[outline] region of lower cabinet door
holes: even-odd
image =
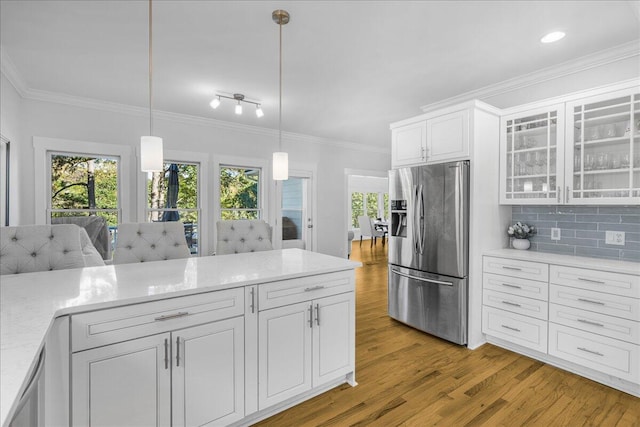
[[[261,311],[258,318],[259,330],[258,360],[259,366],[259,409],[261,410],[311,389],[312,385],[311,371],[312,315],[313,305],[310,301]]]
[[[73,387],[72,408],[72,422],[74,426],[169,426],[171,422],[171,372],[169,348],[170,334],[166,333],[75,353],[72,356],[72,383]]]
[[[211,323],[172,332],[173,408],[173,426],[227,425],[244,417],[244,316]]]
[[[354,350],[355,346],[354,316],[355,303],[354,292],[347,293],[325,298],[314,300],[313,305],[314,310],[313,357],[313,387],[317,386],[345,375],[354,370],[355,360]]]
[[[543,353],[547,353],[547,321],[533,318],[493,308],[494,307],[483,306],[483,318],[482,329],[483,333],[526,347],[536,350]]]

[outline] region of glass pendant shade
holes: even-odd
[[[288,152],[273,152],[273,163],[272,167],[274,180],[288,180]]]
[[[141,139],[140,151],[141,169],[144,172],[158,172],[163,170],[163,142],[162,138],[154,136],[142,136]]]

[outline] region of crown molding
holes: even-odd
[[[477,89],[420,107],[424,113],[429,112],[474,99],[479,99],[485,101],[489,98],[552,80],[609,64],[640,55],[640,40],[635,40],[630,42],[556,65]]]
[[[24,98],[26,93],[27,93],[28,87],[26,82],[22,76],[18,71],[14,63],[8,55],[4,46],[0,44],[0,72],[3,74],[16,90],[20,96]]]

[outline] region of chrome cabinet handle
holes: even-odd
[[[168,320],[182,317],[190,315],[189,314],[189,312],[178,312],[178,313],[167,315],[163,315],[155,318],[154,320],[157,321],[164,321]]]
[[[164,355],[165,369],[168,369],[169,362],[168,349],[169,343],[168,339],[164,339]]]
[[[178,336],[176,339],[176,344],[177,348],[176,353],[176,366],[179,367],[180,365],[180,339]]]
[[[320,285],[316,286],[303,289],[305,290],[303,291],[308,292],[323,289],[326,287],[323,285]]]
[[[522,268],[506,266],[502,266],[503,269],[505,269],[517,271],[522,271]]]
[[[320,326],[319,315],[319,304],[316,304],[316,323],[319,327]]]
[[[560,203],[561,201],[561,190],[559,186],[557,188],[557,202]]]
[[[311,328],[313,328],[313,304],[310,304],[309,309],[308,307],[309,317],[309,321],[308,321],[310,329]]]
[[[599,356],[603,356],[605,355],[601,353],[596,351],[590,350],[586,348],[581,347],[577,347],[577,349],[582,351],[585,352]]]
[[[586,324],[600,327],[604,327],[606,325],[599,323],[583,319],[577,319],[577,321]]]
[[[522,287],[517,285],[507,284],[509,283],[502,283],[503,286],[517,289],[522,289]]]
[[[508,301],[500,301],[504,304],[509,305],[516,307],[521,307],[521,305],[519,304]]]
[[[578,298],[578,302],[579,301],[587,303],[599,305],[603,305],[604,307],[605,303],[604,302],[598,301],[589,300],[589,299]]]
[[[569,203],[570,195],[570,189],[568,185],[566,188],[565,199],[565,203]]]
[[[579,282],[580,281],[583,281],[596,284],[607,284],[603,281],[599,281],[585,278],[581,277],[578,277]]]
[[[255,312],[255,288],[252,287],[250,290],[251,298],[251,302],[250,306],[251,310],[251,314]]]
[[[503,328],[518,332],[520,332],[522,331],[516,328],[505,325],[501,325],[502,328],[503,326]]]

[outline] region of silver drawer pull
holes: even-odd
[[[503,269],[505,269],[517,271],[522,271],[522,268],[513,267],[507,266],[502,266]]]
[[[585,352],[599,356],[603,356],[605,355],[599,352],[595,351],[580,347],[576,348],[581,351]]]
[[[577,319],[577,321],[586,324],[600,327],[604,327],[606,325],[599,323],[583,319]]]
[[[604,306],[605,304],[604,302],[598,301],[589,300],[589,299],[578,298],[578,301],[589,303],[591,304],[602,305]]]
[[[178,313],[167,315],[163,315],[155,318],[154,320],[157,321],[163,321],[181,317],[188,316],[190,312],[178,312]]]
[[[503,328],[518,332],[521,332],[521,330],[505,325],[501,325]]]
[[[579,281],[583,281],[596,284],[607,284],[603,281],[599,281],[585,278],[579,277],[578,278]]]
[[[508,301],[502,301],[502,303],[508,305],[517,307],[521,307],[521,305],[519,304]]]
[[[503,286],[517,289],[522,289],[522,287],[517,285],[507,284],[509,283],[502,283]]]
[[[307,292],[323,289],[326,287],[323,285],[319,285],[317,286],[312,287],[308,288],[305,288],[304,291]]]

